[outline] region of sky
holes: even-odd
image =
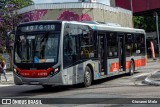
[[[32,0],[35,4],[44,3],[52,3],[65,2],[78,2],[80,0]],[[110,0],[95,0],[98,2],[105,4],[110,5]]]

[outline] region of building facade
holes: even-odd
[[[133,13],[137,13],[151,10],[158,10],[156,9],[160,8],[160,0],[115,0],[115,6],[121,7],[129,10],[133,10]]]
[[[109,3],[108,5],[96,2],[73,2],[71,3],[59,3],[41,4],[37,4],[26,7],[19,10],[18,9],[18,14],[21,14],[23,18],[23,22],[33,21],[42,20],[63,20],[72,21],[88,21],[95,20],[93,21],[103,22],[116,23],[124,27],[133,27],[132,18],[132,12],[129,10],[128,10],[121,8],[108,6],[110,5],[110,3],[112,4],[114,3],[108,2],[105,3]]]

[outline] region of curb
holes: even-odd
[[[14,84],[14,81],[12,80],[7,81],[7,82],[4,80],[3,79],[0,83],[0,85],[13,84]]]
[[[148,60],[147,63],[156,62],[160,62],[158,59],[156,60]]]
[[[151,77],[154,75],[156,75],[157,72],[160,72],[160,71],[156,71],[152,73],[147,76],[142,82],[144,84],[158,86],[160,86],[160,81],[158,80],[152,80],[155,79]],[[160,77],[159,76],[159,78],[160,78]]]
[[[7,84],[14,84],[13,80],[12,82],[0,82],[0,85]]]
[[[158,83],[157,81],[153,81],[148,79],[145,79],[145,80],[141,82],[144,84],[156,86],[160,86],[160,82]]]
[[[142,73],[140,74],[139,74],[133,77],[134,85],[145,85],[147,84],[143,84],[142,80],[143,82],[145,78],[149,76],[147,75],[150,75],[150,73]]]
[[[159,62],[159,60],[160,62],[159,57],[154,58],[156,59],[151,58],[147,58],[147,63],[154,62]]]

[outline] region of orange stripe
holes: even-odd
[[[146,64],[146,58],[142,58],[144,59],[139,59],[134,61],[135,63],[135,67],[139,67],[147,65]],[[111,64],[110,68],[110,72],[119,71],[120,67],[119,66],[119,62],[115,62]],[[130,67],[130,61],[126,61],[126,69],[129,69]]]
[[[146,64],[146,59],[144,58],[145,59],[141,59],[135,60],[135,67],[139,67],[147,65]]]
[[[110,72],[119,71],[119,62],[114,62],[116,63],[112,63],[110,68]]]
[[[130,67],[130,61],[126,61],[126,69],[129,69]]]

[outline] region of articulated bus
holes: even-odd
[[[87,87],[91,85],[92,81],[108,77],[125,73],[129,75],[132,75],[136,69],[146,65],[146,42],[145,31],[140,29],[129,28],[117,26],[113,26],[105,24],[85,22],[67,21],[37,21],[33,22],[28,22],[20,24],[17,28],[15,38],[13,57],[14,75],[14,81],[16,85],[21,85],[25,84],[32,85],[41,85],[45,88],[48,88],[54,85],[70,85],[82,83]]]

